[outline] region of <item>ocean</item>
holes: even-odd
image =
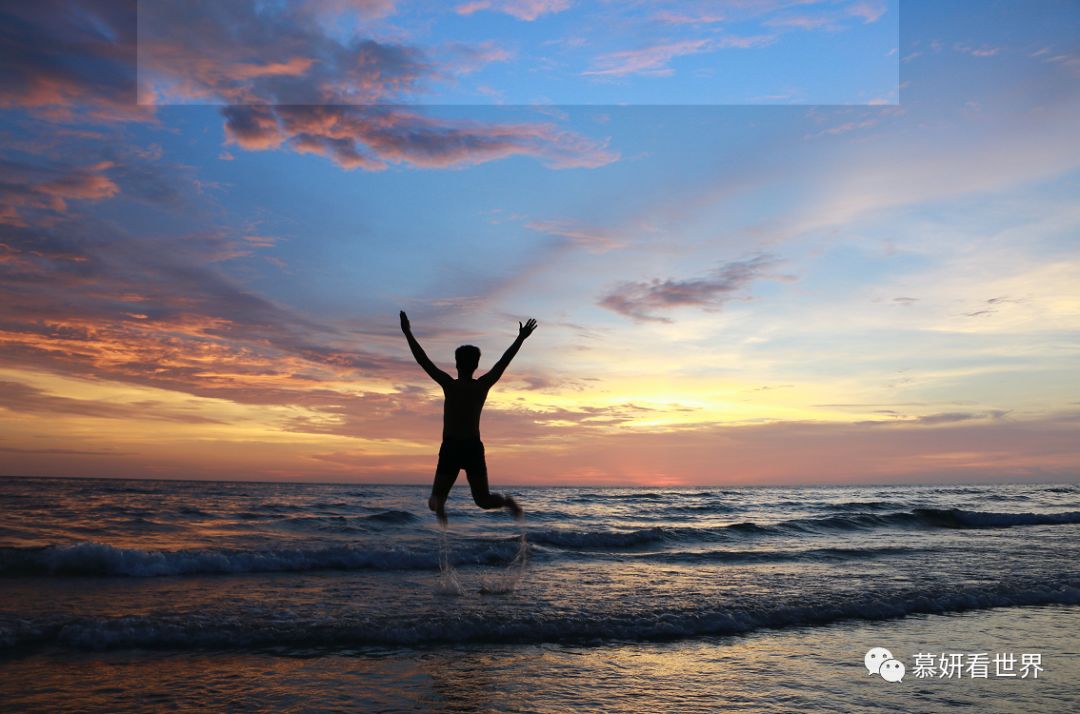
[[[6,711],[582,711],[990,711],[1059,712],[1080,710],[1080,486],[1065,484],[748,488],[508,488],[527,510],[524,522],[474,507],[462,478],[448,502],[449,526],[444,532],[425,507],[429,487],[176,481],[0,478],[0,708]],[[869,671],[866,652],[883,646],[907,671],[899,682]],[[990,663],[982,677],[980,654]]]

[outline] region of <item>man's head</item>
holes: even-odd
[[[480,349],[472,345],[462,345],[457,348],[455,352],[456,365],[459,375],[467,376],[473,374],[478,367],[479,359],[481,354]]]

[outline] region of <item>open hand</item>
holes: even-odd
[[[411,329],[409,319],[404,311],[400,311],[400,323],[402,331],[407,334],[409,333]]]
[[[537,324],[536,320],[530,317],[523,325],[519,320],[519,337],[523,339],[529,337],[536,328]]]

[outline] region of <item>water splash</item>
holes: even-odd
[[[464,594],[464,589],[452,564],[450,556],[450,549],[447,526],[441,525],[439,529],[439,549],[438,558],[440,573],[438,582],[436,586],[436,592],[441,595],[460,596]]]
[[[518,587],[524,577],[528,561],[528,544],[525,530],[523,526],[519,538],[518,551],[513,560],[508,564],[503,572],[482,576],[480,580],[481,586],[479,591],[483,594],[504,594],[514,592]]]

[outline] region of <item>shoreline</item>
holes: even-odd
[[[868,710],[944,712],[971,705],[981,711],[1038,714],[1065,711],[1080,698],[1080,660],[1069,634],[1080,630],[1080,607],[1056,605],[1006,608],[945,615],[919,615],[891,621],[843,623],[665,643],[612,643],[594,646],[540,645],[479,645],[420,648],[366,648],[334,653],[311,650],[235,652],[179,652],[135,650],[104,652],[42,651],[3,658],[6,674],[0,692],[8,706],[21,711],[134,710],[175,706],[180,709],[295,709],[393,711],[581,711],[634,712],[646,708],[679,712],[732,711],[754,712]],[[1038,651],[1044,668],[1039,677],[1025,679],[917,678],[909,671],[903,682],[889,683],[868,675],[861,660],[864,650],[885,644],[909,662],[916,651]]]

